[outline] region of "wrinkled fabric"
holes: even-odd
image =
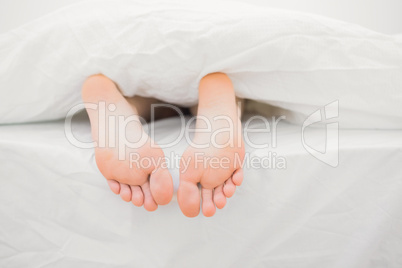
[[[298,268],[345,267],[349,268],[402,267],[402,176],[399,168],[402,157],[402,131],[340,130],[339,165],[335,169],[311,156],[301,144],[299,127],[281,122],[278,126],[276,146],[263,149],[246,148],[246,152],[254,156],[273,153],[286,158],[286,169],[245,167],[243,184],[222,210],[218,210],[213,218],[199,217],[190,219],[183,216],[175,200],[151,213],[123,201],[109,190],[105,180],[96,167],[93,150],[76,148],[66,140],[63,121],[49,123],[0,126],[0,216],[0,267],[7,267],[250,267],[277,267]],[[155,140],[164,145],[176,137],[181,120],[174,118],[156,122]],[[91,140],[89,121],[76,118],[73,122],[73,132],[78,141],[87,142]],[[320,141],[326,134],[322,129],[312,129],[306,136],[306,141]],[[253,143],[270,140],[272,136],[266,133],[249,133]],[[165,152],[168,157],[170,150],[180,153],[188,144],[182,141]],[[177,187],[178,171],[172,168],[171,172]],[[261,122],[253,121],[251,128],[261,127]]]
[[[232,80],[238,96],[262,102],[282,109],[289,114],[287,119],[299,123],[317,109],[335,101],[339,101],[339,126],[346,128],[402,128],[402,41],[400,37],[381,34],[355,25],[310,14],[259,7],[233,2],[194,2],[190,3],[174,1],[117,0],[112,1],[83,2],[52,13],[4,34],[0,38],[0,123],[28,122],[63,118],[72,107],[80,102],[80,87],[87,76],[101,72],[115,81],[127,96],[139,95],[155,97],[167,102],[188,106],[197,103],[197,88],[200,78],[211,72],[226,72]]]

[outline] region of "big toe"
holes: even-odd
[[[149,182],[146,182],[141,186],[143,194],[144,194],[144,208],[148,211],[155,211],[158,207],[157,203],[154,200],[150,190]]]
[[[120,193],[120,183],[114,180],[107,180],[107,182],[110,188],[113,193],[118,194]]]
[[[232,177],[232,179],[233,183],[237,186],[240,186],[242,183],[244,174],[243,173],[243,169],[239,169],[235,171]]]
[[[150,190],[154,199],[156,203],[160,205],[164,205],[168,204],[171,200],[173,196],[173,190],[174,192],[172,178],[169,172],[166,168],[159,168],[152,173],[150,177]]]
[[[177,195],[178,201],[179,206],[183,214],[188,217],[195,217],[199,214],[200,208],[200,193],[197,184],[189,181],[180,181],[179,187]]]

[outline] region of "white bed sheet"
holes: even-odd
[[[335,169],[319,161],[306,152],[301,143],[299,126],[282,123],[278,129],[278,146],[273,151],[286,158],[287,168],[283,170],[273,169],[246,169],[244,183],[224,208],[211,218],[201,216],[190,219],[182,215],[175,200],[152,213],[124,202],[110,191],[95,164],[93,150],[77,148],[68,143],[64,134],[63,121],[44,123],[0,126],[0,267],[7,267],[299,267],[402,267],[402,175],[401,171],[402,149],[402,131],[340,130],[340,164]],[[175,118],[156,122],[159,143],[172,136],[179,123]],[[89,123],[85,117],[74,118],[74,133],[81,140],[90,140]],[[324,130],[315,128],[307,133],[311,140],[319,140]],[[247,148],[247,152],[257,155],[265,151]],[[178,153],[185,147],[183,143],[175,149]],[[270,137],[258,134],[256,139],[266,139]],[[173,171],[174,176],[177,185],[177,172]]]

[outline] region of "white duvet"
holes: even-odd
[[[365,128],[402,128],[402,38],[374,32],[355,25],[308,14],[251,6],[239,3],[207,2],[192,3],[169,1],[120,0],[108,1],[85,2],[62,9],[4,34],[0,38],[0,123],[9,123],[35,121],[63,118],[72,107],[80,102],[80,87],[87,76],[98,73],[102,73],[114,80],[126,95],[152,96],[168,102],[184,105],[197,103],[197,86],[201,77],[212,72],[223,72],[229,75],[239,96],[269,104],[289,111],[288,120],[302,121],[313,111],[335,101],[339,101],[339,121],[341,127]]]
[[[30,124],[0,125],[0,267],[192,267],[318,267],[351,268],[402,267],[402,175],[400,171],[402,156],[402,130],[339,130],[339,162],[335,169],[310,155],[301,140],[301,127],[280,121],[277,131],[277,147],[265,149],[245,148],[248,154],[260,157],[270,153],[286,158],[286,169],[268,168],[245,168],[245,179],[225,208],[211,218],[201,216],[191,219],[183,216],[175,200],[151,213],[124,202],[109,190],[95,163],[93,150],[74,147],[66,138],[64,120]],[[319,108],[338,100],[340,127],[401,128],[402,39],[373,32],[354,25],[307,14],[269,9],[237,3],[190,4],[161,1],[120,1],[87,2],[62,9],[0,36],[0,124],[63,118],[72,107],[80,102],[80,86],[88,75],[101,72],[115,80],[126,95],[151,96],[182,105],[189,105],[197,102],[197,83],[207,73],[218,71],[227,73],[233,81],[238,95],[278,107],[275,111],[251,102],[250,110],[288,115],[287,119],[300,122]],[[156,142],[163,143],[175,138],[180,126],[178,117],[156,122]],[[88,118],[74,117],[72,127],[74,136],[81,141],[91,141]],[[324,149],[326,133],[323,129],[308,129],[303,136],[308,144]],[[272,142],[272,133],[250,133],[255,143]],[[184,140],[164,152],[180,154],[187,145]],[[179,173],[174,167],[171,171],[176,187]],[[255,120],[251,127],[261,127]]]

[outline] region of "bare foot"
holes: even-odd
[[[180,184],[178,191],[178,201],[183,214],[189,217],[194,217],[199,215],[201,199],[202,196],[202,210],[204,215],[208,217],[213,216],[216,210],[215,207],[220,209],[224,207],[226,203],[226,198],[230,197],[234,194],[236,187],[241,185],[243,178],[243,172],[241,167],[244,157],[244,143],[241,134],[241,125],[234,92],[230,79],[224,74],[220,73],[216,73],[205,76],[200,82],[199,91],[199,101],[196,125],[196,130],[192,145],[186,150],[182,157],[181,164]],[[199,192],[198,184],[201,184],[201,197]]]
[[[169,203],[173,195],[173,185],[172,178],[164,163],[164,154],[160,147],[155,144],[143,130],[138,111],[134,104],[127,101],[120,93],[113,81],[102,75],[95,75],[88,78],[83,86],[82,95],[90,120],[93,140],[98,144],[95,150],[96,163],[100,171],[107,180],[109,187],[115,194],[119,194],[124,201],[131,202],[137,206],[142,206],[149,211],[155,211],[159,205],[163,205]]]

